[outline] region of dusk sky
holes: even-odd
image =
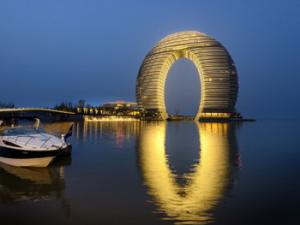
[[[77,101],[84,98],[89,103],[97,105],[106,101],[123,100],[135,101],[135,83],[139,67],[148,51],[160,40],[167,35],[178,31],[193,30],[205,33],[215,38],[225,46],[234,60],[239,74],[240,88],[237,108],[242,114],[252,117],[296,117],[300,112],[300,1],[261,0],[245,1],[236,0],[232,1],[193,0],[187,1],[180,0],[140,1],[111,0],[105,1],[91,0],[0,0],[0,102],[13,102],[18,106],[51,106],[62,101]],[[180,60],[171,70],[171,75],[167,82],[167,104],[171,110],[177,107],[183,112],[190,113],[196,109],[199,96],[198,78],[194,66],[186,60]]]

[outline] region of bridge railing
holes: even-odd
[[[33,112],[39,111],[48,112],[64,114],[74,115],[75,114],[74,112],[58,110],[53,109],[41,108],[2,108],[4,109],[0,109],[0,113],[3,112],[3,113],[18,112],[28,112],[33,111],[31,112],[35,111]]]

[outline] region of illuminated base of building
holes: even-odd
[[[194,120],[194,116],[180,115],[169,115],[167,119],[167,121],[192,121]]]
[[[218,113],[212,112],[208,113],[200,113],[200,118],[230,118],[234,116],[236,114],[232,113],[224,113],[216,112]],[[240,114],[239,117],[241,117]]]
[[[240,113],[201,113],[199,119],[200,122],[232,122],[237,121],[235,122],[250,121],[255,121],[255,119],[247,119],[242,117]]]
[[[193,117],[192,116],[176,115],[172,115],[168,114],[164,115],[161,110],[157,109],[148,109],[144,111],[144,116],[143,114],[142,120],[159,121],[165,121],[163,120],[173,121],[192,120],[204,122],[216,122],[247,121],[256,121],[253,119],[247,119],[243,118],[241,114],[237,112],[202,112]]]
[[[199,122],[213,122],[211,123],[216,122],[253,122],[257,120],[250,118],[199,118]]]
[[[93,122],[105,122],[122,121],[139,121],[139,119],[131,117],[121,116],[84,116],[84,121]]]

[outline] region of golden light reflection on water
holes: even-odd
[[[124,142],[130,138],[138,136],[140,126],[140,122],[138,121],[123,121],[103,122],[99,121],[95,122],[84,121],[83,123],[76,123],[75,126],[75,134],[77,138],[81,138],[82,140],[87,141],[90,137],[93,141],[97,142],[98,139],[99,141],[99,137],[107,136],[111,136],[114,140],[115,145],[117,148],[121,148],[124,146]]]
[[[212,211],[224,195],[230,182],[230,155],[231,147],[235,148],[235,142],[232,138],[232,128],[230,124],[224,123],[195,123],[198,129],[198,134],[200,146],[200,162],[192,165],[193,171],[185,175],[186,185],[181,185],[177,183],[176,176],[170,168],[166,153],[166,134],[167,122],[156,123],[148,124],[141,129],[139,141],[139,161],[145,185],[147,186],[149,194],[153,197],[156,204],[162,212],[167,216],[162,219],[175,220],[177,224],[205,224],[213,220],[213,213]]]
[[[166,144],[167,140],[167,130],[168,122],[114,122],[110,123],[94,122],[85,122],[81,123],[75,123],[74,130],[74,135],[84,141],[91,140],[96,140],[100,137],[107,137],[111,138],[116,146],[121,148],[124,144],[124,140],[137,137],[138,149],[138,158],[144,182],[151,197],[157,207],[157,212],[163,213],[162,220],[174,220],[176,224],[206,224],[214,220],[214,209],[220,202],[226,193],[231,183],[232,177],[233,160],[232,155],[237,154],[237,148],[234,133],[234,126],[226,123],[191,123],[196,129],[196,133],[195,137],[199,139],[200,146],[199,147],[200,162],[190,166],[193,170],[183,175],[186,184],[180,184],[177,179],[179,175],[175,174],[171,167],[167,154]],[[69,124],[59,124],[59,130],[69,127]],[[56,130],[56,127],[51,127],[52,130]]]

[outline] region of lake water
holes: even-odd
[[[47,169],[16,168],[0,164],[0,225],[17,224],[76,224],[88,225],[111,224],[145,225],[180,224],[228,224],[233,225],[300,224],[300,122],[291,120],[261,120],[249,123],[207,123],[181,122],[80,122],[74,124],[72,156],[59,158]],[[44,128],[61,134],[69,127],[68,123],[47,124]]]

